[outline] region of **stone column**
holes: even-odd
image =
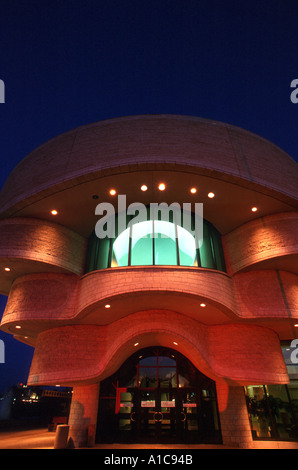
[[[254,448],[254,445],[245,398],[243,386],[229,386],[225,383],[216,383],[218,404],[223,444],[230,447],[245,448]]]
[[[76,386],[73,389],[73,393],[70,410],[69,419],[69,446],[74,446],[75,448],[82,447],[92,447],[95,443],[95,433],[96,429],[98,408],[99,390],[99,383],[90,385]]]

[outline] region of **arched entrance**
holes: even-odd
[[[174,350],[158,346],[139,350],[128,359],[124,363],[115,374],[101,382],[100,387],[97,430],[97,442],[185,443],[221,443],[221,437],[216,395],[215,382],[198,371],[186,357]]]

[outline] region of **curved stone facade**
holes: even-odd
[[[76,419],[75,408],[91,410],[93,426],[97,409],[99,383],[118,369],[129,356],[139,349],[151,346],[173,347],[187,358],[203,373],[216,382],[224,442],[228,443],[232,425],[241,446],[253,446],[241,386],[252,384],[286,384],[289,380],[279,341],[290,341],[297,336],[298,304],[298,267],[297,164],[277,146],[254,134],[227,124],[193,117],[160,115],[120,118],[83,126],[56,137],[32,152],[12,172],[0,194],[0,292],[9,296],[0,328],[36,348],[28,380],[32,384],[60,384],[74,387],[74,400],[70,418],[74,440],[83,446],[87,418]],[[191,266],[130,266],[101,269],[86,273],[87,242],[98,219],[95,212],[97,203],[106,202],[116,205],[116,199],[108,193],[111,188],[127,197],[127,203],[140,202],[145,206],[152,202],[203,203],[204,217],[220,233],[227,272]],[[244,429],[228,417],[241,411]],[[165,192],[158,191],[159,182],[165,182]],[[144,193],[139,189],[144,183],[149,187]]]
[[[231,274],[235,274],[239,271],[270,267],[285,266],[285,268],[298,274],[298,212],[287,212],[266,216],[247,223],[229,233],[225,237],[226,254]]]
[[[151,116],[134,116],[103,121],[80,127],[56,137],[40,146],[19,163],[8,179],[1,193],[0,202],[0,211],[10,213],[28,201],[32,202],[40,193],[48,195],[58,187],[62,189],[68,187],[72,180],[80,181],[100,175],[112,174],[116,169],[125,168],[132,172],[133,166],[154,165],[158,168],[165,164],[167,169],[171,165],[184,165],[190,168],[199,168],[222,178],[236,177],[241,179],[243,184],[261,184],[286,196],[295,197],[297,185],[295,175],[297,171],[295,163],[285,152],[270,142],[243,129],[223,123],[195,117],[161,115]],[[36,181],[32,185],[32,171]]]
[[[191,358],[194,365],[205,374],[219,382],[224,379],[225,383],[241,385],[255,383],[287,383],[288,379],[287,371],[282,356],[278,354],[279,338],[272,330],[254,325],[241,325],[233,324],[206,326],[182,315],[169,311],[147,311],[133,314],[117,321],[106,327],[91,325],[71,325],[47,330],[40,334],[36,346],[36,354],[32,364],[29,379],[30,383],[71,384],[85,384],[97,382],[116,371],[120,366],[135,350],[136,341],[143,345],[152,343],[152,337],[164,346],[173,347],[173,341],[177,343],[175,347],[186,356]],[[266,357],[263,357],[264,345],[266,343]]]

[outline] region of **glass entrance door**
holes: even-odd
[[[98,426],[99,442],[112,442],[177,443],[220,442],[220,433],[214,382],[196,370],[188,360],[175,351],[158,348],[140,352],[124,364],[114,376],[102,382],[99,411]],[[103,427],[103,417],[109,412],[108,427]],[[107,429],[112,428],[113,435],[108,436]]]
[[[144,436],[145,439],[149,440],[153,440],[156,442],[162,442],[173,439],[175,437],[177,416],[176,415],[176,390],[166,390],[156,389],[152,391],[142,390],[140,392],[140,404],[138,418],[137,416],[140,435]]]

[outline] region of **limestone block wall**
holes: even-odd
[[[269,141],[242,129],[223,123],[190,116],[149,115],[147,116],[131,116],[103,121],[80,127],[60,135],[41,145],[20,162],[5,183],[0,196],[0,212],[9,215],[14,211],[23,207],[26,203],[34,201],[37,194],[47,196],[60,189],[65,189],[71,184],[86,180],[86,175],[112,174],[114,169],[128,167],[132,170],[142,164],[165,164],[167,169],[172,165],[182,165],[194,168],[200,168],[201,173],[219,176],[225,175],[225,179],[241,178],[243,185],[260,184],[291,197],[297,193],[297,165],[286,153]],[[32,174],[34,174],[34,184],[32,184]]]
[[[266,268],[266,261],[269,268],[273,267],[271,260],[276,260],[281,257],[296,256],[296,270],[297,268],[298,242],[298,212],[286,212],[284,213],[274,214],[258,218],[239,227],[228,234],[224,237],[225,256],[227,265],[229,269],[229,274],[234,274],[242,270],[253,269],[261,263],[263,268]]]
[[[126,359],[137,350],[155,344],[159,344],[176,349],[189,358],[198,369],[213,379],[223,379],[233,384],[270,383],[288,383],[288,375],[281,351],[278,336],[270,329],[253,325],[228,324],[217,326],[206,326],[175,312],[152,311],[136,313],[105,326],[87,325],[64,326],[47,330],[39,334],[28,380],[30,384],[81,384],[99,381],[115,372]]]

